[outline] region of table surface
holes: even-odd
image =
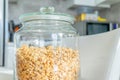
[[[0,68],[0,73],[12,74],[13,74],[13,70],[7,68],[1,67]]]

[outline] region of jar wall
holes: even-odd
[[[76,33],[72,27],[70,23],[66,22],[59,21],[57,22],[55,21],[53,25],[53,22],[49,23],[37,21],[33,22],[32,24],[32,22],[25,24],[24,22],[24,25],[22,29],[16,33],[15,42],[16,40],[16,46],[15,63],[15,80],[78,80],[79,70],[80,72],[80,66],[78,42],[77,34]]]

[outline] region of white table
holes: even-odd
[[[0,80],[13,80],[13,70],[12,70],[5,68],[0,67]]]

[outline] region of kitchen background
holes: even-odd
[[[83,18],[84,13],[92,14],[94,14],[89,16],[95,17],[95,21],[93,17],[92,19],[96,22],[100,22],[100,24],[104,24],[104,22],[106,27],[106,23],[107,21],[107,25],[114,22],[115,23],[119,25],[117,25],[119,28],[120,18],[120,1],[118,0],[34,0],[2,0],[5,1],[5,12],[4,16],[5,20],[5,48],[4,55],[6,55],[6,58],[11,58],[12,56],[13,50],[14,34],[21,26],[21,24],[19,20],[19,16],[25,13],[35,12],[39,11],[40,7],[47,6],[51,6],[55,7],[56,12],[58,12],[67,13],[72,15],[76,17],[77,15],[78,22],[83,21],[78,19],[81,19],[81,15],[80,15],[81,13]],[[8,61],[4,64],[9,66],[7,67],[13,67],[8,65],[13,64],[12,63],[12,62],[8,60]],[[99,20],[98,18],[99,15]],[[76,22],[77,24],[77,21]]]
[[[6,45],[10,47],[7,47],[6,49],[6,51],[8,51],[7,49],[13,49],[12,48],[14,40],[14,34],[21,26],[21,24],[19,20],[19,16],[25,13],[36,12],[40,10],[40,7],[47,6],[51,6],[55,7],[56,12],[58,12],[67,13],[72,15],[76,17],[77,15],[77,19],[82,19],[78,17],[81,17],[80,13],[81,14],[88,13],[93,14],[92,16],[96,18],[96,16],[98,17],[99,15],[100,19],[96,20],[92,20],[96,22],[95,23],[100,21],[102,25],[104,22],[105,24],[106,27],[106,24],[105,22],[109,22],[107,24],[115,22],[113,23],[115,23],[119,25],[120,21],[120,14],[119,16],[120,10],[120,1],[118,0],[113,0],[115,1],[109,0],[102,0],[104,1],[94,0],[91,1],[87,0],[79,0],[81,1],[77,0],[34,0],[36,1],[32,0],[8,0],[8,1],[6,0],[6,18],[9,18],[7,19],[6,19],[9,24],[6,23]],[[9,61],[8,59],[8,62],[6,63],[4,64],[8,65],[10,64],[6,64],[8,63],[12,63],[10,62]],[[85,31],[78,31],[81,32],[85,33]],[[10,56],[12,55],[8,55],[6,56]],[[94,19],[93,17],[92,19]],[[90,19],[89,21],[91,21]],[[95,22],[93,22],[91,22],[93,23]],[[80,30],[82,30],[81,28]],[[79,20],[78,21],[79,23]],[[6,53],[8,54],[7,52]]]
[[[81,16],[80,14],[84,15],[84,13],[92,14],[94,14],[89,16],[95,17],[95,21],[92,17],[93,21],[91,20],[88,21],[91,21],[93,23],[96,22],[94,23],[99,22],[103,25],[105,22],[105,27],[106,25],[106,21],[108,26],[109,23],[113,23],[113,22],[119,25],[120,21],[120,14],[119,16],[120,10],[120,1],[118,0],[34,0],[6,0],[6,6],[5,4],[6,12],[6,33],[5,31],[6,35],[5,44],[6,45],[5,52],[9,59],[10,57],[8,56],[12,56],[9,50],[12,49],[14,40],[14,34],[21,26],[21,24],[19,20],[19,16],[25,13],[36,12],[38,12],[40,9],[40,7],[47,6],[51,6],[55,7],[56,12],[58,12],[67,13],[72,15],[76,17],[77,15],[78,22],[80,22]],[[7,60],[5,64],[9,66],[11,62],[8,59],[8,63]],[[85,33],[85,31],[78,31],[81,32]],[[98,15],[100,17],[97,21]],[[82,30],[81,28],[80,30]],[[7,52],[8,50],[9,52]],[[11,51],[12,53],[12,50]]]
[[[8,17],[9,20],[14,20],[17,25],[19,23],[19,19],[18,19],[20,15],[25,13],[34,12],[38,11],[40,8],[40,7],[45,6],[54,6],[57,12],[61,12],[70,14],[76,16],[77,14],[77,10],[73,9],[68,9],[69,7],[70,0],[38,0],[34,1],[34,2],[33,4],[33,0],[9,0],[8,11],[9,15],[8,13],[9,16]],[[120,10],[119,6],[120,8],[120,2],[115,3],[116,0],[113,1],[114,4],[110,5],[110,7],[102,7],[98,9],[100,16],[104,17],[105,18],[110,21],[119,22],[120,22],[120,16],[119,14]],[[96,8],[96,5],[95,7],[93,6],[91,7]],[[85,6],[87,6],[87,5],[86,3]],[[88,5],[90,8],[91,6]],[[82,0],[81,1],[82,3]]]
[[[100,13],[100,15],[110,21],[114,21],[120,23],[120,14],[119,16],[120,12],[120,8],[118,7],[120,7],[120,3],[117,3],[113,5],[112,4],[111,8],[101,10]]]
[[[110,23],[116,23],[118,27],[116,28],[119,28],[120,20],[120,0],[5,0],[4,13],[5,11],[4,18],[5,32],[5,38],[4,40],[5,44],[3,46],[5,47],[4,51],[5,50],[3,55],[5,55],[4,57],[5,65],[6,67],[11,69],[12,67],[12,61],[11,61],[14,54],[14,50],[13,45],[14,47],[14,42],[13,37],[14,39],[14,34],[21,26],[21,24],[19,20],[19,16],[25,13],[35,12],[39,11],[40,7],[47,6],[51,6],[55,7],[56,12],[58,12],[67,13],[72,15],[78,19],[79,20],[75,22],[85,21],[85,19],[83,20],[81,20],[81,17],[85,17],[84,15],[85,14],[94,14],[90,16],[89,17],[95,17],[95,20],[92,18],[93,19],[93,24],[94,22],[96,23],[98,22],[103,25],[105,22],[105,26],[109,24]],[[92,23],[92,21],[91,18],[90,18],[89,22],[90,20]],[[98,18],[99,15],[99,20]],[[81,13],[82,15],[80,15]]]

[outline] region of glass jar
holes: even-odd
[[[22,27],[19,31],[16,32],[15,37],[16,46],[15,63],[15,80],[78,80],[79,73],[80,69],[80,65],[78,45],[78,40],[76,31],[72,26],[74,19],[72,16],[65,14],[59,13],[55,13],[53,7],[44,7],[40,9],[40,12],[34,13],[25,14],[20,17],[20,19],[22,23],[23,26]]]

